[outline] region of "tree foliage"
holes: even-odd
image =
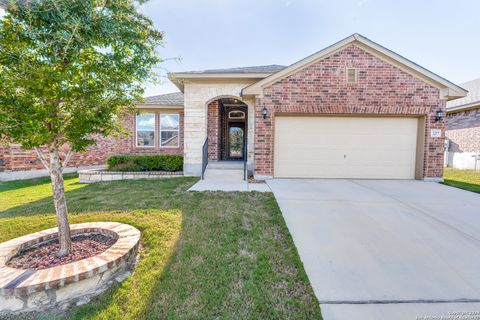
[[[120,130],[116,115],[125,108],[131,107],[142,98],[144,85],[152,76],[152,67],[160,61],[154,51],[161,42],[164,34],[155,30],[151,21],[138,11],[138,3],[131,0],[12,0],[8,6],[6,15],[0,19],[0,140],[19,144],[25,149],[35,149],[41,161],[50,172],[59,233],[60,247],[59,256],[71,253],[71,241],[62,173],[73,151],[83,151],[95,142],[95,135],[108,136]],[[70,148],[62,161],[60,152],[65,144]],[[45,145],[47,152],[40,150]]]
[[[161,42],[163,35],[154,29],[152,22],[138,11],[136,2],[128,0],[98,1],[93,0],[41,0],[35,1],[14,1],[8,6],[7,13],[0,21],[0,136],[29,149],[55,142],[61,145],[68,142],[73,151],[83,151],[94,142],[92,134],[109,135],[119,129],[115,116],[121,109],[130,107],[142,98],[144,84],[152,75],[152,66],[159,62],[154,50]]]

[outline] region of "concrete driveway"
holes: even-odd
[[[434,183],[414,181],[334,180],[311,180],[280,179],[267,181],[279,204],[322,309],[325,319],[418,319],[422,316],[448,316],[449,312],[480,311],[480,195]]]

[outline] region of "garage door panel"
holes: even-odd
[[[371,118],[349,117],[277,117],[275,123],[275,137],[274,176],[279,177],[322,178],[359,178],[392,179],[414,179],[415,166],[417,135],[417,119],[411,118]]]

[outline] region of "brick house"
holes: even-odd
[[[466,97],[452,101],[447,102],[447,107],[446,130],[445,135],[449,142],[449,148],[446,161],[448,166],[461,169],[471,169],[475,168],[475,161],[477,161],[477,168],[480,168],[480,78],[461,84],[461,86],[469,91]]]
[[[74,172],[82,169],[103,168],[109,155],[122,154],[183,154],[183,94],[177,93],[148,97],[143,104],[137,106],[141,115],[129,114],[123,118],[124,128],[129,134],[117,138],[111,137],[105,138],[101,137],[97,138],[97,144],[84,153],[74,153],[65,172]],[[7,180],[30,178],[49,175],[33,150],[23,150],[17,145],[4,146],[0,143],[0,181]],[[162,118],[170,124],[169,128],[160,125]],[[169,136],[161,141],[156,132]]]
[[[103,164],[108,154],[121,153],[167,153],[184,154],[184,175],[201,176],[206,161],[220,163],[247,162],[249,171],[257,178],[285,177],[308,178],[348,178],[441,180],[443,173],[444,147],[444,115],[447,101],[464,97],[467,91],[357,33],[287,67],[276,65],[173,73],[169,75],[172,82],[180,89],[181,93],[149,97],[144,104],[138,106],[140,113],[126,118],[126,127],[131,135],[118,139],[99,139],[99,145],[84,155],[77,155],[71,166],[87,164],[84,159],[91,165]],[[26,156],[13,148],[1,151],[9,154],[3,161],[0,171],[14,171]],[[29,164],[25,164],[21,170],[28,169]]]

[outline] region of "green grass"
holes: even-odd
[[[140,260],[134,274],[123,282],[87,304],[71,310],[69,314],[58,316],[72,319],[321,319],[319,306],[275,200],[272,194],[256,193],[198,193],[185,191],[197,180],[193,178],[176,178],[157,180],[121,181],[88,185],[80,184],[75,176],[69,174],[66,178],[67,199],[72,223],[91,221],[117,221],[131,224],[142,231]],[[27,181],[0,183],[0,242],[12,238],[50,227],[55,226],[49,179],[36,179]],[[32,318],[52,318],[50,314],[36,315]]]
[[[467,190],[474,192],[480,193],[480,172],[475,172],[472,170],[462,170],[450,168],[445,168],[444,173],[444,184],[447,185]]]

